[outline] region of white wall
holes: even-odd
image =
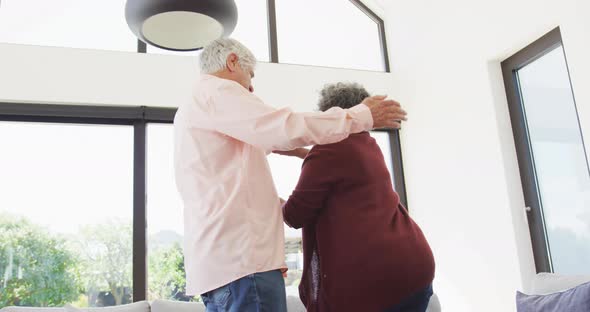
[[[515,311],[515,290],[527,290],[535,272],[514,145],[500,67],[500,62],[557,26],[561,27],[582,126],[586,138],[590,138],[590,88],[586,87],[590,81],[590,18],[590,2],[583,0],[478,0],[420,1],[392,0],[385,3],[388,38],[396,95],[409,111],[409,120],[402,133],[405,170],[411,212],[425,231],[434,250],[437,262],[436,290],[440,295],[444,311],[462,312],[487,311]]]
[[[159,55],[32,46],[5,44],[0,44],[0,102],[27,102],[116,105],[177,106],[190,95],[191,85],[198,73],[196,58],[188,56]],[[325,83],[344,81],[356,81],[363,84],[371,93],[394,93],[391,82],[391,74],[365,71],[278,64],[260,63],[254,81],[255,92],[273,106],[290,106],[299,111],[315,110],[318,92]]]

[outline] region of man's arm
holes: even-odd
[[[405,119],[405,112],[395,104],[376,99],[367,100],[365,105],[359,105],[347,110],[333,108],[325,112],[307,113],[295,113],[290,108],[277,109],[263,103],[259,98],[252,94],[236,83],[228,81],[221,86],[211,98],[213,109],[199,121],[200,125],[206,128],[215,130],[267,151],[279,150],[286,151],[309,145],[334,143],[343,140],[350,134],[370,130],[374,127],[381,127],[386,124],[395,127],[395,119]],[[392,109],[397,106],[398,110]]]

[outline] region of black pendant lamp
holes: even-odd
[[[141,40],[151,45],[164,49],[178,51],[192,51],[201,49],[212,41],[221,37],[228,37],[233,31],[237,23],[237,8],[234,0],[127,0],[125,11],[126,20],[133,33]]]

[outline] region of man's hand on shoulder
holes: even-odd
[[[373,119],[373,128],[388,128],[399,129],[401,126],[401,121],[407,121],[406,112],[401,107],[400,103],[393,100],[386,100],[386,96],[372,96],[363,100],[362,104],[364,104],[370,109]]]

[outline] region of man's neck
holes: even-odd
[[[211,75],[222,79],[231,80],[235,80],[233,79],[232,78],[231,73],[225,70],[221,71],[220,71],[213,73],[209,74]]]

